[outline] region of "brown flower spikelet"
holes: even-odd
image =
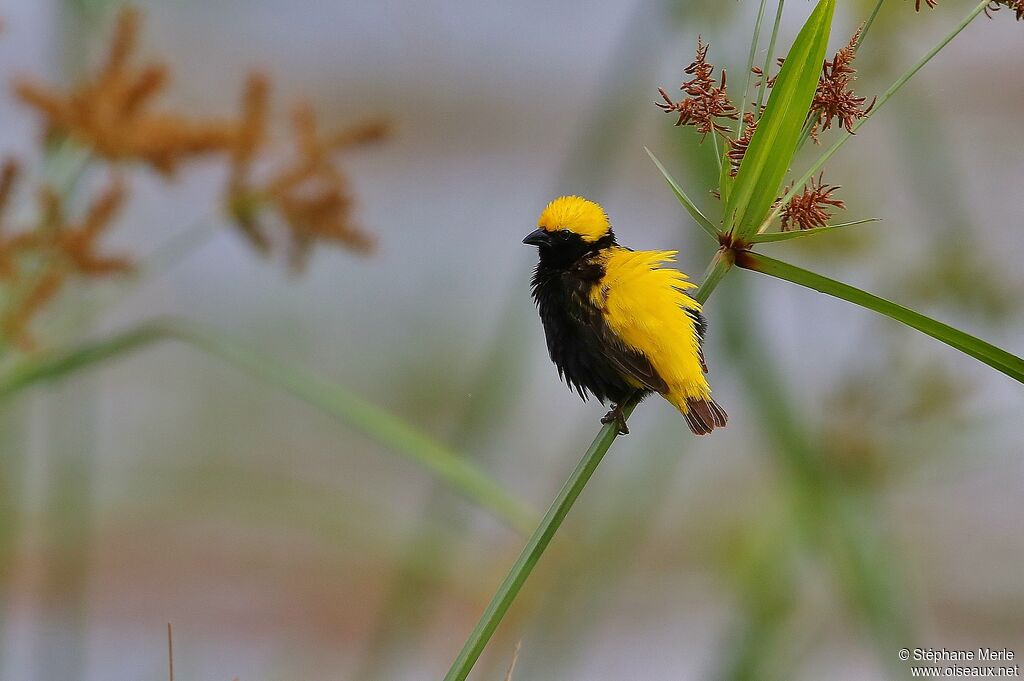
[[[754,114],[748,111],[744,115],[744,126],[743,134],[737,139],[727,138],[729,149],[727,153],[730,165],[730,176],[736,176],[738,171],[758,124],[759,118],[755,118]]]
[[[837,52],[831,61],[825,60],[811,107],[811,117],[814,121],[810,132],[816,142],[818,131],[830,129],[834,121],[838,121],[851,135],[858,120],[866,117],[875,105],[875,98],[865,107],[866,98],[856,96],[851,86],[856,77],[856,71],[852,66],[856,53],[856,48],[860,35],[860,29],[851,38],[848,44]]]
[[[856,49],[861,32],[859,28],[847,44],[835,54],[831,60],[825,60],[809,113],[809,118],[812,122],[810,133],[813,140],[817,143],[819,131],[830,129],[837,120],[849,133],[853,134],[857,121],[868,116],[877,101],[877,96],[865,107],[866,98],[857,96],[851,87],[856,78],[856,70],[852,65],[856,55]],[[752,71],[757,77],[754,87],[759,87],[765,75],[760,67],[753,67]],[[767,78],[766,87],[773,88],[778,75]],[[780,68],[786,60],[781,57],[776,60]]]
[[[232,150],[226,202],[229,213],[244,236],[258,250],[265,253],[270,251],[270,238],[261,221],[261,213],[268,208],[277,213],[287,229],[290,241],[289,258],[293,270],[301,270],[313,245],[319,241],[332,242],[364,254],[374,246],[372,238],[356,226],[352,219],[354,204],[347,177],[334,161],[334,155],[347,148],[380,140],[388,133],[384,122],[375,121],[326,134],[319,133],[312,107],[307,103],[298,104],[292,115],[294,150],[290,161],[270,171],[265,182],[255,183],[250,180],[254,162],[266,138],[266,118],[268,106],[268,88],[265,78],[256,74],[249,79],[243,97],[243,113],[236,145]]]
[[[5,337],[27,351],[35,346],[28,327],[39,312],[60,293],[70,276],[97,278],[131,271],[134,267],[129,259],[98,254],[98,241],[112,223],[126,196],[124,185],[115,179],[89,205],[82,219],[77,222],[67,222],[61,200],[51,189],[45,187],[38,192],[39,219],[36,228],[0,239],[0,260],[10,266],[6,284],[12,292],[7,306],[0,315],[0,329]],[[39,264],[38,268],[20,272],[15,266],[16,258],[30,255]]]
[[[707,62],[707,54],[710,46],[699,37],[694,61],[684,69],[684,73],[694,77],[683,82],[680,88],[686,96],[677,102],[672,99],[662,87],[658,90],[664,101],[654,103],[665,112],[679,114],[675,126],[693,126],[704,137],[713,131],[725,136],[729,130],[719,119],[734,120],[738,119],[738,113],[728,97],[726,90],[726,72],[722,70],[717,84],[713,77],[714,65]]]
[[[770,76],[765,80],[765,75],[763,69],[758,66],[753,66],[751,70],[756,77],[753,84],[755,88],[760,88],[763,81],[767,88],[773,88],[777,80],[777,74],[774,76]],[[785,57],[778,57],[776,61],[779,68],[785,63]]]
[[[16,272],[13,260],[12,238],[8,234],[9,230],[5,224],[6,212],[14,186],[20,172],[20,165],[13,159],[5,159],[0,170],[0,281],[9,281],[14,278]]]
[[[196,156],[229,149],[234,142],[235,126],[230,122],[213,119],[194,119],[177,113],[150,111],[149,104],[165,87],[169,80],[167,65],[157,63],[134,69],[129,63],[137,42],[141,18],[137,10],[129,7],[120,11],[105,64],[92,80],[86,80],[65,94],[34,80],[22,78],[15,82],[15,94],[26,104],[34,108],[42,115],[49,131],[67,135],[89,147],[98,155],[112,161],[132,160],[146,163],[161,173],[171,174],[182,161]]]
[[[988,17],[992,19],[992,13],[997,11],[1003,7],[1010,9],[1014,12],[1017,21],[1024,21],[1024,0],[994,0],[986,7],[985,12]]]
[[[821,175],[816,179],[812,178],[801,194],[794,196],[784,208],[781,213],[781,231],[804,230],[826,226],[833,215],[833,209],[846,209],[843,201],[831,195],[841,187],[823,184]]]

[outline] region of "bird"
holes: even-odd
[[[561,379],[585,401],[590,394],[603,404],[611,402],[611,409],[602,419],[602,423],[615,423],[620,434],[628,434],[623,409],[631,398],[640,399],[657,392],[681,413],[693,434],[704,435],[727,424],[727,414],[712,397],[702,345],[708,327],[700,303],[687,293],[696,286],[680,271],[664,264],[674,262],[677,251],[638,251],[619,245],[603,207],[580,196],[563,196],[552,200],[540,214],[536,229],[525,237],[522,243],[538,247],[539,259],[530,285],[543,327],[548,351]]]

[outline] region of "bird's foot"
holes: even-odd
[[[617,425],[619,435],[626,435],[630,433],[626,423],[625,417],[622,411],[622,406],[619,404],[614,404],[612,409],[601,419],[601,423],[605,424],[614,423]]]

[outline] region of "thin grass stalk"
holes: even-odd
[[[855,52],[859,50],[868,32],[872,26],[880,10],[884,0],[877,0],[877,1],[867,19],[863,25],[856,44],[854,48]]]
[[[782,207],[787,205],[797,193],[801,192],[806,184],[843,145],[853,137],[855,132],[881,109],[891,97],[897,93],[904,85],[977,17],[989,4],[987,0],[983,0],[960,21],[954,29],[950,32],[892,84],[878,99],[870,112],[854,124],[852,132],[843,135],[811,165],[807,171],[800,177],[784,195],[762,224],[758,231],[764,230],[780,214]]]
[[[166,340],[178,340],[224,360],[263,382],[285,391],[341,421],[372,439],[414,460],[468,498],[488,510],[511,527],[525,534],[534,526],[535,516],[529,508],[476,467],[464,461],[450,449],[398,417],[312,372],[296,368],[254,352],[238,343],[200,326],[176,321],[158,321],[140,325],[104,340],[88,343],[74,349],[27,361],[0,377],[0,402],[36,384],[60,379],[107,360],[121,357],[132,351]]]
[[[568,513],[618,435],[618,427],[614,422],[604,425],[563,486],[492,599],[443,681],[464,681],[479,658],[498,625],[508,610]],[[628,418],[635,408],[637,402],[631,398],[623,407],[623,418]]]
[[[649,148],[643,148],[671,188],[677,199],[686,209],[690,214],[694,221],[713,241],[718,242],[720,235],[720,230],[699,208],[685,192],[679,184]],[[722,158],[718,158],[719,164]]]
[[[723,159],[723,154],[719,146],[718,135],[713,131],[711,135],[713,149],[716,162],[716,166],[720,175],[723,171],[724,166],[725,167]]]
[[[755,110],[755,116],[759,113],[762,107],[767,87],[768,77],[773,59],[784,7],[784,0],[779,0],[768,49],[766,55],[762,72],[762,77],[757,96]]]
[[[747,63],[738,121],[736,139],[738,139],[742,136],[745,126],[744,115],[749,98],[750,85],[752,77],[752,73],[761,31],[761,26],[764,14],[767,4],[767,0],[761,0],[759,6],[758,12],[753,32]]]
[[[658,511],[663,510],[673,487],[674,472],[688,462],[686,442],[678,442],[678,423],[674,420],[662,433],[647,434],[634,450],[643,453],[620,477],[613,479],[614,492],[603,497],[609,507],[601,509],[600,517],[588,517],[588,533],[582,538],[574,531],[575,544],[551,572],[556,572],[553,582],[542,584],[542,606],[534,615],[525,644],[531,653],[522,663],[522,679],[564,679],[572,677],[575,664],[584,650],[578,642],[589,639],[588,634],[602,625],[604,614],[615,605],[614,591],[635,565],[636,556],[648,539]],[[540,661],[549,662],[541,668]]]
[[[818,235],[819,234],[857,225],[878,222],[880,218],[866,218],[862,219],[829,225],[802,230],[797,230],[773,232],[761,232],[748,239],[748,243],[753,244],[778,242]]]

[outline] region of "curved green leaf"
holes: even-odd
[[[253,351],[230,339],[196,325],[175,321],[160,321],[144,324],[106,339],[89,343],[68,351],[26,360],[0,377],[0,401],[34,384],[60,379],[104,361],[161,341],[176,340],[214,355],[265,383],[284,390],[371,438],[416,461],[433,474],[523,534],[529,533],[535,522],[535,515],[521,502],[512,496],[481,470],[426,434],[398,417],[308,370],[286,364]]]
[[[954,348],[983,362],[1020,382],[1024,383],[1024,360],[989,343],[941,322],[935,320],[902,306],[859,289],[798,267],[751,251],[741,251],[736,254],[735,264],[740,267],[789,281],[847,301],[882,314],[941,341]]]
[[[698,225],[717,242],[719,235],[719,230],[699,209],[696,205],[686,194],[682,188],[658,159],[647,147],[643,147],[671,188],[679,201],[687,210]]]
[[[751,244],[776,242],[811,236],[838,229],[847,227],[879,221],[879,218],[867,218],[859,220],[803,230],[795,230],[780,232],[770,232],[758,233],[748,237],[746,241]]]

